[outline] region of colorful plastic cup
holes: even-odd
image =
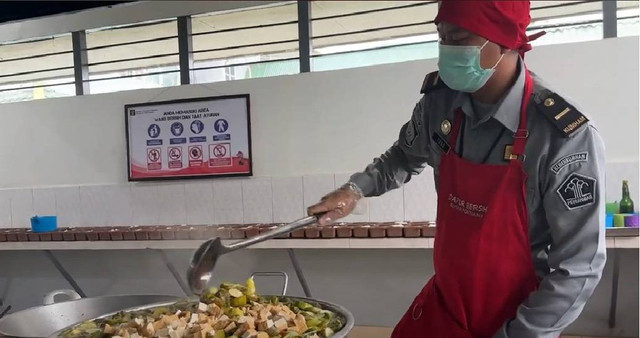
[[[606,228],[610,228],[613,227],[613,214],[606,214],[605,225]]]
[[[639,226],[639,218],[638,214],[633,214],[631,215],[626,215],[624,221],[624,223],[625,227],[638,228]]]
[[[610,203],[606,203],[606,213],[609,214],[614,214],[619,212],[619,205],[617,202],[614,202]]]
[[[613,217],[613,227],[620,228],[624,227],[625,221],[625,215],[623,214],[614,214]]]

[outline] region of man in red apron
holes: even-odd
[[[578,316],[598,282],[605,262],[603,189],[598,186],[604,179],[604,147],[601,138],[582,113],[529,72],[524,63],[524,53],[530,49],[526,28],[530,21],[528,1],[449,1],[442,1],[435,21],[441,38],[438,65],[440,71],[427,75],[422,88],[423,98],[416,107],[410,121],[402,127],[399,141],[363,171],[352,176],[349,182],[308,209],[309,214],[325,213],[319,223],[327,224],[350,213],[361,197],[380,195],[407,182],[427,164],[434,168],[438,191],[437,228],[434,251],[434,275],[415,299],[394,330],[392,337],[477,338],[494,337],[537,338],[556,337]]]

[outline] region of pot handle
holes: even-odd
[[[285,272],[279,271],[281,272],[255,272],[251,275],[251,279],[254,279],[254,277],[259,276],[269,276],[269,277],[273,276],[278,277],[282,277],[283,279],[282,296],[285,296],[287,291],[289,278],[287,273]]]
[[[50,305],[56,303],[55,298],[55,296],[60,295],[65,295],[69,298],[68,299],[64,301],[76,300],[81,299],[81,297],[78,293],[73,290],[67,289],[58,289],[60,290],[55,290],[50,292],[44,296],[43,300],[43,304],[46,305]]]

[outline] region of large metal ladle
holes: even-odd
[[[212,238],[203,243],[193,254],[190,265],[187,272],[187,279],[191,290],[195,295],[200,295],[208,285],[217,261],[220,256],[239,249],[245,248],[251,245],[265,241],[283,234],[291,232],[297,229],[317,222],[319,217],[314,215],[293,222],[277,228],[271,231],[240,241],[227,245],[223,245],[220,238]]]

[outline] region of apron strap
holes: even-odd
[[[460,107],[455,110],[454,117],[454,122],[452,126],[451,131],[449,135],[448,141],[450,145],[452,151],[456,152],[456,145],[458,138],[459,133],[461,124],[462,124],[462,119],[464,118],[462,109]]]
[[[533,80],[525,65],[524,67],[525,77],[524,91],[520,109],[520,115],[518,129],[513,135],[514,139],[511,161],[517,161],[524,162],[524,150],[529,133],[530,132],[526,129],[527,119],[527,107],[532,93],[533,85]]]
[[[526,129],[527,119],[527,109],[533,89],[533,80],[525,64],[524,69],[525,75],[525,80],[523,97],[521,102],[519,122],[518,128],[513,136],[514,140],[511,161],[514,162],[524,162],[524,150],[529,133],[530,132]],[[448,141],[452,150],[455,152],[460,128],[464,114],[461,107],[458,107],[455,111],[454,122],[449,135]]]

